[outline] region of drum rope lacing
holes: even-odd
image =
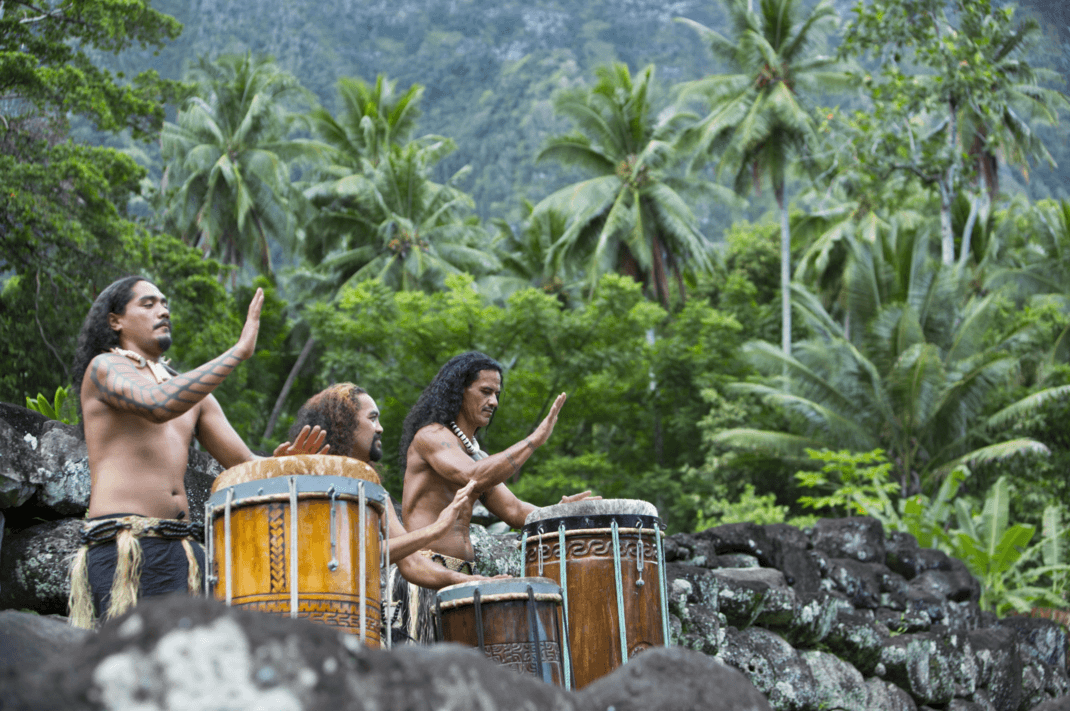
[[[225,520],[224,527],[225,549],[225,566],[226,586],[225,599],[228,606],[232,605],[233,579],[233,571],[231,545],[231,513],[234,496],[234,489],[228,489],[225,506]]]

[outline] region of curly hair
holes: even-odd
[[[92,305],[79,332],[76,351],[71,371],[74,395],[80,400],[81,387],[85,372],[94,357],[119,345],[121,336],[109,326],[109,314],[124,315],[127,306],[132,299],[134,286],[141,281],[150,281],[144,277],[133,275],[117,280],[101,291]]]
[[[301,407],[289,432],[289,437],[292,442],[304,426],[320,426],[326,433],[325,444],[330,445],[330,453],[350,457],[355,445],[355,426],[361,407],[359,396],[367,393],[364,389],[352,383],[344,382],[335,384],[313,396]]]
[[[405,472],[408,450],[417,432],[426,425],[436,423],[446,425],[455,419],[461,408],[465,389],[474,382],[482,371],[494,370],[504,377],[502,364],[481,352],[472,351],[455,356],[446,363],[423,392],[404,420],[399,448],[398,461],[400,471]]]

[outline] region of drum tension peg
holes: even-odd
[[[337,511],[336,507],[337,499],[337,492],[333,484],[326,492],[330,499],[330,531],[331,559],[328,563],[327,567],[332,572],[336,571],[339,566],[336,551],[337,542],[336,523]]]

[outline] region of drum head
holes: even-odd
[[[382,514],[388,493],[379,484],[351,477],[298,475],[293,477],[294,492],[299,499],[316,498],[329,500],[333,497],[351,500],[359,500],[362,488],[366,500]],[[209,497],[206,506],[212,516],[221,516],[229,498],[231,505],[236,507],[262,503],[266,500],[285,501],[291,496],[290,477],[272,477],[272,478],[249,481],[222,488]]]
[[[472,583],[463,583],[444,587],[437,592],[438,601],[443,605],[447,603],[462,604],[473,601],[475,591],[479,590],[481,598],[506,595],[512,597],[521,598],[527,595],[529,585],[533,593],[540,599],[546,599],[542,596],[561,596],[561,587],[551,579],[540,577],[517,578],[481,581]]]
[[[345,456],[315,454],[274,457],[246,462],[226,470],[215,479],[211,491],[214,493],[224,488],[247,482],[295,475],[308,476],[331,476],[358,479],[377,484],[381,482],[374,469],[365,462]]]
[[[620,528],[665,528],[658,517],[658,512],[655,506],[646,501],[629,499],[587,499],[574,502],[558,504],[537,509],[527,516],[523,530],[530,535],[544,533],[557,532],[562,522],[567,530],[610,528],[614,520]]]

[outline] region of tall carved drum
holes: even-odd
[[[533,675],[549,683],[566,686],[566,675],[563,666],[562,600],[561,587],[546,578],[518,578],[505,580],[493,580],[453,585],[439,590],[436,596],[436,632],[439,640],[455,642],[479,648],[488,658],[515,671]]]
[[[586,500],[540,508],[528,516],[522,534],[522,556],[525,575],[548,577],[562,587],[570,659],[566,663],[572,670],[572,688],[580,689],[625,663],[629,658],[650,647],[666,645],[669,637],[666,586],[662,540],[662,525],[654,506],[642,500]]]
[[[229,469],[218,477],[206,506],[206,592],[232,606],[309,619],[355,634],[368,646],[379,647],[381,635],[380,558],[380,524],[387,496],[373,469],[363,462],[339,456],[301,455],[251,461]]]

